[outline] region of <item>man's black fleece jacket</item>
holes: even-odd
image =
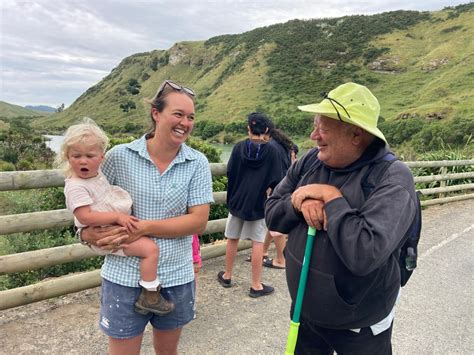
[[[308,227],[301,213],[292,208],[291,195],[298,187],[315,183],[336,186],[344,195],[327,203],[324,208],[328,219],[327,231],[317,231],[313,249],[301,316],[319,326],[334,329],[349,329],[367,327],[375,324],[386,317],[393,307],[400,287],[400,272],[398,264],[398,251],[403,237],[414,219],[416,195],[412,173],[404,163],[395,160],[390,166],[366,201],[361,186],[362,180],[371,163],[383,157],[390,150],[381,140],[375,140],[357,161],[346,167],[338,169],[330,168],[317,159],[318,149],[312,149],[295,164],[291,166],[286,176],[276,188],[266,203],[266,222],[269,229],[289,234],[285,252],[287,281],[291,297],[295,301],[304,253]]]

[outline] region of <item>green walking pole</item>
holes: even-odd
[[[314,238],[316,234],[316,229],[312,227],[308,227],[308,236],[306,244],[304,257],[302,267],[294,310],[293,317],[291,321],[290,326],[287,342],[285,355],[294,354],[296,344],[298,335],[299,325],[300,325],[299,321],[302,304],[303,299],[305,291],[308,272],[310,260],[314,242]]]

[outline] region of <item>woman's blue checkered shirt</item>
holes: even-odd
[[[159,220],[179,216],[188,212],[186,208],[213,202],[211,173],[207,159],[203,154],[187,146],[182,144],[178,154],[162,175],[152,161],[147,150],[145,136],[132,142],[116,146],[108,152],[102,165],[102,171],[112,185],[118,185],[130,193],[133,201],[133,215],[143,220]],[[158,273],[162,287],[170,287],[191,282],[194,278],[192,251],[192,235],[180,238],[164,239],[153,239],[160,247]],[[138,287],[139,275],[139,258],[107,255],[101,271],[101,276],[110,281],[127,287]]]

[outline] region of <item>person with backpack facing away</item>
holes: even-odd
[[[269,229],[289,234],[285,252],[287,281],[292,301],[291,314],[293,311],[304,254],[308,225],[317,228],[302,307],[296,349],[296,354],[330,354],[334,352],[346,354],[392,354],[391,341],[395,304],[401,289],[399,260],[400,250],[417,220],[419,205],[412,174],[407,166],[398,160],[392,161],[366,197],[363,186],[366,173],[391,151],[383,134],[377,127],[380,110],[378,99],[364,86],[348,82],[323,95],[321,103],[299,106],[299,110],[315,113],[314,129],[310,136],[318,145],[291,166],[286,176],[266,202],[266,221]]]

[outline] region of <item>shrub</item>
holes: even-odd
[[[128,112],[133,109],[136,109],[136,105],[133,101],[129,100],[125,101],[120,104],[120,108],[121,108],[123,112]]]
[[[314,116],[308,116],[307,114],[303,114],[297,113],[297,114],[281,116],[275,119],[275,123],[278,128],[285,132],[291,132],[292,135],[295,135],[307,137],[309,136],[313,128],[313,120]]]
[[[128,86],[127,84],[126,90],[133,95],[136,95],[141,92],[140,91],[141,86],[138,82],[137,79],[133,79],[133,78],[128,81]]]
[[[418,152],[424,152],[443,149],[445,145],[453,148],[472,147],[473,142],[472,137],[472,132],[474,132],[474,120],[468,118],[464,119],[457,117],[447,123],[437,122],[430,122],[429,124],[425,124],[421,130],[412,137],[412,144]]]
[[[13,163],[1,160],[0,161],[0,171],[15,171],[15,165]]]
[[[193,148],[203,153],[207,158],[210,163],[217,163],[221,162],[220,159],[220,151],[216,148],[209,144],[197,138],[193,137],[192,137],[188,139],[187,144],[188,145]]]
[[[441,34],[443,34],[457,31],[463,28],[463,26],[459,25],[455,25],[457,26],[451,26],[453,27],[446,28],[440,31]]]
[[[237,138],[237,137],[231,134],[225,134],[223,137],[223,143],[226,144],[231,144],[236,142]]]
[[[372,47],[368,49],[367,49],[363,56],[364,58],[364,64],[367,64],[373,61],[382,55],[389,52],[391,48],[385,47],[378,48]]]
[[[225,124],[224,129],[225,132],[241,134],[246,132],[247,123],[243,120],[238,120],[240,121],[236,121]]]
[[[16,166],[17,166],[17,170],[21,171],[25,171],[32,170],[33,168],[33,164],[32,162],[28,160],[23,159],[19,161]]]
[[[209,121],[201,121],[196,124],[194,128],[194,134],[199,136],[203,139],[208,139],[215,136],[225,129],[225,125],[221,122],[212,121],[208,120]]]
[[[458,160],[467,160],[472,159],[472,152],[466,147],[460,149],[456,148],[447,147],[443,145],[442,149],[421,154],[418,156],[417,160],[424,161]],[[463,165],[465,166],[439,167],[426,167],[413,169],[414,176],[421,176],[438,175],[443,173],[453,174],[451,173],[473,172],[474,168],[473,166]],[[474,179],[460,179],[458,180],[446,180],[446,185],[448,186],[462,184],[473,183]],[[417,189],[437,187],[440,182],[432,182],[428,183],[416,183]],[[446,169],[444,173],[443,169]]]
[[[392,145],[399,145],[404,143],[410,140],[414,135],[422,130],[425,123],[423,119],[419,118],[413,118],[393,121],[384,121],[379,124],[379,128],[384,134],[387,140]]]

